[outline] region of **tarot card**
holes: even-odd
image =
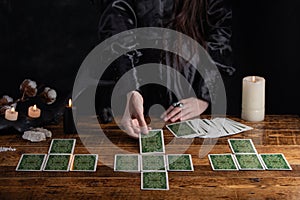
[[[237,154],[238,153],[257,153],[257,152],[253,143],[251,139],[228,139],[229,144],[231,149],[233,153]]]
[[[265,170],[265,169],[258,155],[259,154],[255,154],[251,153],[253,154],[236,154],[234,155],[239,169],[242,170]]]
[[[144,190],[169,190],[168,175],[168,174],[165,170],[164,172],[160,171],[158,172],[142,172],[141,175],[141,189]]]
[[[165,149],[164,142],[163,131],[160,129],[156,129],[158,130],[150,130],[148,134],[147,135],[141,134],[139,135],[139,139],[140,153],[143,154],[163,153],[165,153]]]
[[[48,154],[47,159],[44,166],[43,171],[60,171],[65,172],[69,171],[71,162],[71,154]]]
[[[218,171],[234,171],[238,170],[238,168],[235,162],[234,158],[232,154],[209,154],[208,156],[212,169]]]
[[[95,172],[97,167],[98,159],[98,155],[96,154],[75,154],[74,156],[73,154],[72,164],[70,170],[71,171],[92,172]]]
[[[21,158],[20,159],[16,168],[16,171],[42,171],[43,166],[46,158],[46,154],[22,154]]]
[[[194,171],[194,169],[192,159],[190,154],[171,154],[167,155],[167,164],[168,168],[166,168],[170,171]]]
[[[114,171],[132,172],[139,172],[140,170],[140,156],[136,154],[117,154],[115,155],[114,164]]]
[[[166,126],[175,137],[184,138],[190,138],[197,137],[199,135],[197,130],[194,129],[188,122],[184,121],[185,122],[179,122],[166,125]]]
[[[231,119],[226,118],[226,119],[230,125],[231,125],[239,130],[244,131],[250,130],[254,128],[251,127],[246,125],[239,122],[235,121]]]
[[[155,154],[157,155],[142,155],[141,158],[141,170],[144,171],[166,171],[166,163],[165,156],[163,155],[159,155]]]
[[[262,160],[264,165],[267,170],[292,170],[291,166],[289,164],[286,159],[284,155],[280,153],[276,154],[260,154],[261,160]]]
[[[73,154],[75,146],[76,140],[77,139],[52,139],[50,147],[48,153],[51,154]]]
[[[201,126],[201,119],[195,119],[187,121],[198,133],[199,135],[197,136],[203,136],[207,134],[208,133],[208,129],[204,127]]]

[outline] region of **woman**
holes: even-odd
[[[230,2],[227,0],[115,0],[108,4],[102,14],[99,25],[99,36],[101,41],[106,39],[115,34],[128,30],[141,27],[160,27],[169,28],[185,34],[197,41],[202,47],[206,49],[214,61],[220,72],[225,75],[230,75],[235,71],[231,64],[231,48],[230,44],[231,32],[231,16]],[[186,74],[191,74],[191,66],[174,55],[164,52],[151,49],[147,49],[140,52],[135,51],[123,56],[112,64],[100,80],[112,80],[116,83],[122,75],[134,67],[146,63],[162,63],[171,66],[180,72],[188,81],[192,86],[197,96],[179,99],[167,89],[156,85],[140,87],[133,91],[127,93],[127,102],[124,114],[122,119],[122,123],[128,135],[137,139],[139,133],[148,133],[148,128],[144,118],[144,112],[147,113],[151,105],[159,103],[166,108],[166,112],[162,113],[163,120],[173,122],[180,120],[186,120],[198,116],[207,110],[211,101],[208,89],[200,75],[193,71],[193,78],[188,78]],[[102,101],[98,99],[100,103],[100,117],[103,109],[110,106],[110,100]],[[105,91],[109,93],[113,90],[114,84]],[[106,90],[102,88],[100,93]]]

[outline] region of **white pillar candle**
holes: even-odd
[[[41,113],[41,110],[39,108],[38,109],[36,105],[32,106],[31,105],[28,109],[28,116],[32,118],[39,118]]]
[[[9,120],[10,121],[16,121],[18,117],[18,112],[16,112],[14,107],[10,108],[12,109],[7,109],[5,112],[5,119]]]
[[[265,80],[263,77],[255,76],[249,76],[243,78],[242,99],[242,113],[241,115],[242,119],[255,122],[264,120],[265,112]]]

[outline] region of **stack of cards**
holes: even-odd
[[[48,154],[23,154],[20,159],[18,165],[16,169],[18,171],[46,171],[59,172],[57,171],[64,172],[73,171],[92,172],[96,171],[97,164],[98,160],[98,155],[94,154],[73,154],[75,146],[76,140],[74,139],[52,139]]]
[[[192,138],[196,137],[205,138],[215,138],[232,135],[253,129],[253,128],[243,124],[227,118],[215,118],[211,120],[205,119],[197,119],[186,121],[169,124],[166,126],[175,137],[184,138]]]
[[[240,170],[292,170],[292,169],[283,154],[279,153],[280,154],[258,154],[256,149],[251,139],[229,139],[228,141],[233,154],[209,154],[208,157],[213,170],[221,171]]]
[[[140,154],[119,154],[115,155],[114,168],[115,171],[132,172],[141,172],[141,189],[146,190],[169,190],[168,175],[168,171],[194,171],[192,160],[190,154],[173,154],[165,155],[165,148],[163,134],[163,130],[152,130],[146,135],[140,135],[139,142],[140,150]]]

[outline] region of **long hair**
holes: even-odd
[[[189,36],[200,43],[203,47],[204,48],[206,48],[206,45],[204,36],[205,32],[204,31],[204,27],[203,23],[206,18],[206,5],[205,0],[175,0],[174,8],[174,12],[173,18],[171,22],[171,25],[175,30],[185,34]]]

